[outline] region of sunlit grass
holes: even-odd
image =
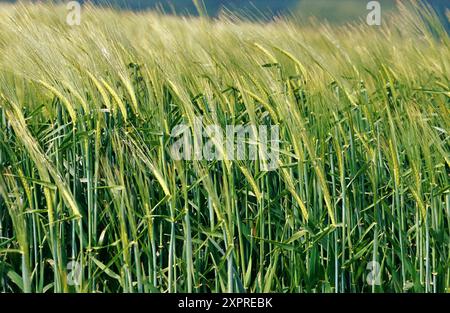
[[[65,7],[32,5],[4,7],[0,12],[0,292],[348,292],[448,292],[450,284],[449,104],[450,38],[435,17],[404,8],[381,27],[357,24],[336,28],[319,25],[299,25],[298,21],[280,20],[269,23],[249,23],[227,15],[218,20],[164,16],[153,13],[122,13],[85,7],[80,26],[67,26]],[[281,141],[280,169],[264,172],[256,161],[174,161],[169,154],[171,129],[182,123],[193,126],[194,116],[203,116],[206,125],[279,125]],[[368,263],[379,264],[380,285],[368,285]],[[81,279],[75,285],[71,260],[82,267]]]

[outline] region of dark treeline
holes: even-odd
[[[208,14],[214,17],[225,7],[231,10],[237,10],[241,12],[250,12],[260,16],[266,16],[277,15],[296,10],[303,1],[314,1],[312,0],[198,0],[199,3],[204,3]],[[198,12],[193,0],[77,0],[82,3],[89,2],[99,5],[107,5],[122,9],[137,10],[160,9],[167,13],[188,14],[196,15]],[[421,0],[431,6],[437,12],[447,29],[450,29],[450,24],[445,12],[450,9],[450,0]],[[56,2],[67,2],[70,0],[46,0]],[[0,2],[15,2],[15,0],[0,0]],[[33,1],[47,1],[45,0],[30,0]],[[364,0],[353,0],[356,1],[366,1]],[[323,7],[325,12],[327,7]],[[337,0],[329,0],[332,1],[339,1]]]
[[[251,11],[260,10],[264,12],[271,12],[277,14],[285,12],[296,7],[301,0],[203,0],[209,15],[216,15],[222,8],[226,7],[230,9],[234,9]],[[118,8],[133,10],[162,9],[166,12],[175,12],[179,14],[184,13],[193,14],[197,14],[198,11],[192,0],[77,0],[82,3],[89,2],[100,5],[109,5]],[[69,2],[69,0],[55,0],[52,2]],[[0,0],[0,2],[15,2],[15,0]],[[202,0],[198,1],[202,4]],[[33,0],[36,2],[39,0]]]

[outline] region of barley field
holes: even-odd
[[[384,17],[381,27],[368,26],[362,19],[342,26],[283,17],[261,23],[226,13],[217,18],[171,16],[153,12],[131,12],[84,6],[80,25],[71,26],[66,23],[66,6],[35,4],[2,5],[0,16],[0,292],[103,292],[262,292],[297,293],[450,292],[450,146],[450,36],[431,10],[419,5],[399,7],[395,14]],[[205,125],[278,126],[280,141],[276,169],[268,170],[256,160],[202,159],[174,159],[169,151],[174,142],[173,129],[182,124],[192,129],[199,116]]]

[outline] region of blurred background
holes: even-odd
[[[313,16],[319,19],[325,19],[332,23],[342,23],[356,20],[360,18],[365,19],[367,13],[366,6],[369,0],[197,0],[202,6],[203,2],[207,12],[211,16],[216,16],[225,8],[232,11],[239,12],[244,12],[248,15],[267,19],[277,15],[292,14],[303,17],[308,17]],[[167,13],[186,14],[196,15],[198,12],[193,0],[79,0],[79,2],[91,2],[97,4],[106,4],[122,9],[137,10],[160,9]],[[446,15],[446,11],[450,10],[450,0],[419,0],[430,5],[436,10],[447,27],[450,28],[448,17]],[[395,9],[395,4],[396,0],[379,0],[385,13]],[[15,2],[15,0],[0,0],[0,2]],[[46,0],[34,0],[34,2],[41,2]],[[61,0],[58,2],[69,2],[69,0],[65,1]]]

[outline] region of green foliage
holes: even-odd
[[[358,24],[336,27],[281,20],[266,24],[245,22],[228,15],[214,21],[207,18],[182,18],[151,13],[123,13],[91,7],[84,8],[81,26],[66,25],[66,8],[40,5],[4,6],[0,12],[0,260],[0,292],[8,292],[322,292],[449,292],[450,276],[449,104],[450,39],[437,18],[430,14],[418,14],[417,8],[400,7],[399,14],[379,27]],[[281,141],[279,169],[265,173],[257,161],[174,161],[170,154],[171,130],[182,122],[192,127],[195,116],[203,116],[206,125],[279,125]],[[379,263],[380,285],[368,285],[370,261]],[[81,276],[77,276],[72,261],[80,266]]]

